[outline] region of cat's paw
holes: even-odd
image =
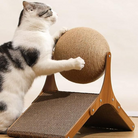
[[[74,65],[76,70],[80,70],[84,67],[85,63],[85,61],[80,57],[78,57],[74,59]]]
[[[68,31],[69,30],[65,27],[64,27],[60,29],[59,32],[59,37],[60,37]]]
[[[53,39],[54,37],[54,40],[55,44],[56,44],[60,37],[68,31],[69,30],[65,27],[61,28],[58,32],[55,33]]]

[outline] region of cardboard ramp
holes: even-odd
[[[8,130],[7,132],[9,136],[25,138],[73,138],[83,125],[91,127],[96,127],[112,129],[124,131],[122,130],[134,130],[134,124],[131,120],[126,114],[116,99],[112,90],[110,73],[111,55],[110,51],[107,55],[106,61],[105,76],[102,88],[100,94],[67,92],[58,91],[55,81],[54,75],[48,76],[46,82],[42,91],[40,94],[28,109],[22,114],[20,118],[16,120],[13,124]]]

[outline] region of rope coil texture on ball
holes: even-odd
[[[105,67],[105,60],[107,52],[110,52],[110,49],[108,44],[104,37],[98,32],[97,31],[90,28],[82,27],[77,27],[79,28],[74,28],[68,31],[60,37],[60,38],[56,44],[55,49],[54,56],[55,60],[60,60],[72,58],[80,57],[85,60],[85,65],[83,69],[79,71],[77,70],[73,70],[61,72],[61,75],[65,77],[67,79],[73,82],[78,83],[88,83],[92,82],[96,80],[103,74]]]

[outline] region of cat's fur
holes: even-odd
[[[52,37],[49,32],[49,27],[56,22],[57,14],[48,6],[44,4],[35,2],[36,3],[25,2],[24,0],[23,5],[24,9],[22,10],[19,21],[18,26],[16,30],[12,41],[4,44],[0,46],[0,132],[5,132],[10,125],[19,117],[22,112],[23,106],[24,96],[25,94],[31,86],[35,78],[41,75],[49,75],[58,72],[65,71],[73,69],[80,70],[83,68],[85,63],[84,60],[79,57],[74,59],[56,61],[51,59],[52,55],[53,48],[55,44],[56,40],[58,40],[61,35],[66,32],[66,29],[62,29]]]

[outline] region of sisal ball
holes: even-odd
[[[60,60],[72,58],[80,57],[84,59],[85,61],[85,65],[83,69],[81,70],[73,70],[61,72],[61,75],[65,77],[67,79],[73,82],[80,83],[89,83],[94,81],[100,77],[103,73],[105,68],[105,61],[107,52],[110,52],[109,46],[107,42],[103,36],[101,34],[94,30],[90,28],[82,27],[78,27],[80,28],[75,28],[68,31],[63,35],[60,38],[57,43],[55,47],[54,57],[56,60]]]

